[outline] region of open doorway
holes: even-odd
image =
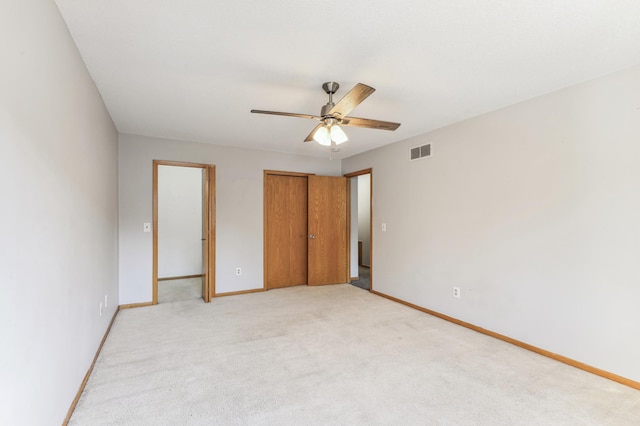
[[[372,285],[371,279],[372,273],[372,237],[371,233],[372,213],[372,169],[367,169],[345,175],[350,179],[350,268],[351,284],[360,288],[367,290],[372,290]]]
[[[201,164],[160,161],[154,161],[153,224],[153,303],[175,302],[201,298],[208,302],[213,294],[214,258],[214,166]]]

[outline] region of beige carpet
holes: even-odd
[[[158,281],[158,302],[161,303],[184,301],[202,298],[202,277],[194,278]]]
[[[347,425],[374,424],[397,425],[640,425],[640,392],[452,324],[376,296],[349,285],[298,287],[216,299],[210,304],[195,300],[120,311],[70,423],[74,425],[241,425],[258,424],[283,425],[336,424]]]

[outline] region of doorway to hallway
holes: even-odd
[[[153,304],[200,298],[209,303],[215,292],[215,165],[153,160]]]
[[[350,268],[351,284],[360,288],[367,290],[372,290],[372,255],[373,251],[372,238],[372,169],[367,169],[345,175],[350,181],[350,262]]]

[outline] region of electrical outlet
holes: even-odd
[[[460,298],[461,296],[461,292],[459,287],[455,287],[454,285],[453,290],[453,297],[456,298]]]
[[[238,267],[236,269],[236,275],[239,276],[241,275],[241,269],[242,268]]]
[[[105,294],[104,301],[104,307],[107,308],[108,306],[108,296],[109,295]]]
[[[103,304],[104,303],[100,302],[99,307],[99,316],[101,317],[103,314]]]

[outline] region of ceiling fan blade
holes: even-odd
[[[324,123],[320,123],[315,127],[305,139],[304,142],[308,142],[313,141],[313,137],[315,133],[318,129],[324,125]]]
[[[348,126],[370,128],[384,130],[396,130],[402,123],[398,123],[378,120],[361,118],[353,117],[346,117],[342,119],[340,124],[344,126]]]
[[[286,116],[301,118],[320,120],[322,120],[322,117],[313,115],[305,114],[292,113],[272,111],[260,110],[251,109],[251,113],[267,114],[271,115],[275,115]]]
[[[330,115],[336,114],[342,117],[344,117],[349,114],[352,110],[362,102],[376,90],[369,86],[359,83],[330,109],[328,113]]]

